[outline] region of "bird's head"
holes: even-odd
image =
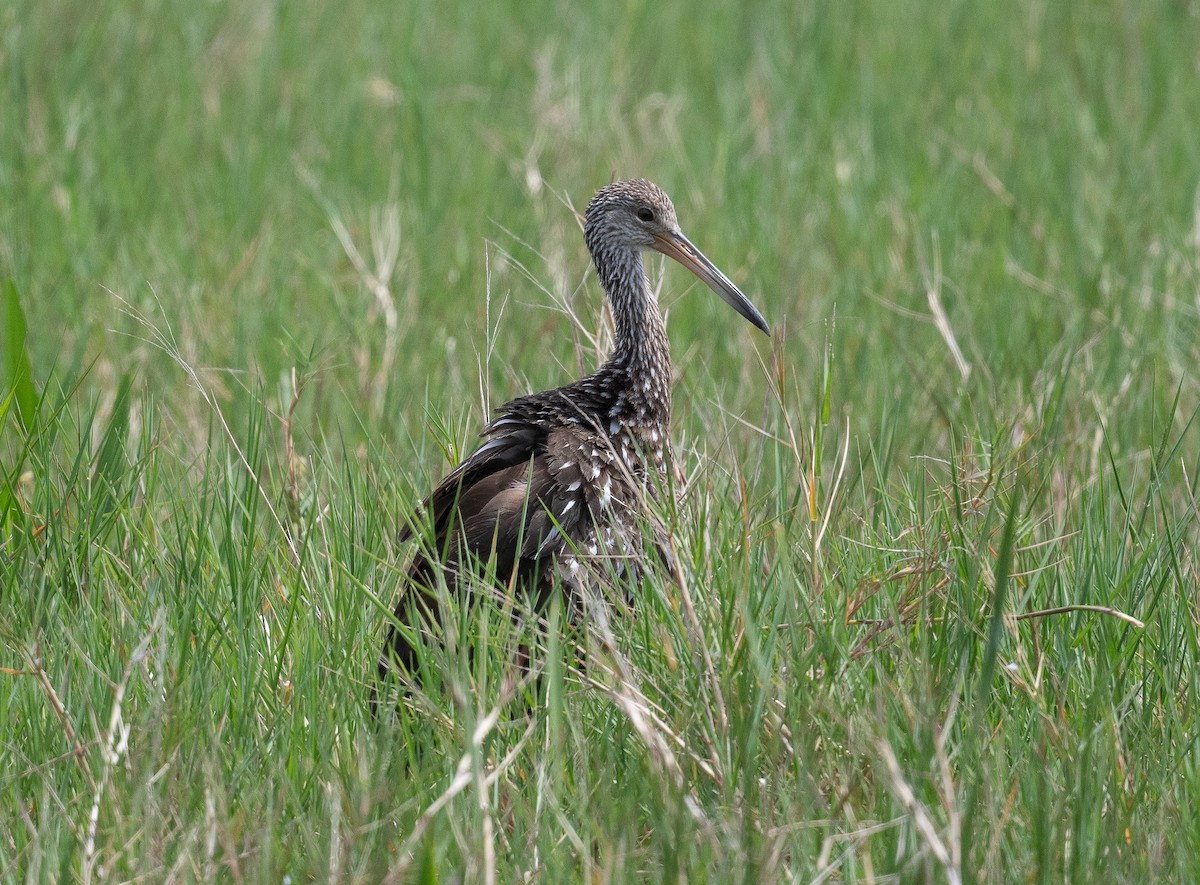
[[[670,257],[691,271],[748,321],[765,333],[770,334],[769,327],[761,314],[733,282],[723,273],[685,236],[680,228],[672,201],[658,186],[645,179],[616,181],[601,189],[588,204],[585,214],[585,238],[594,256],[614,250],[629,249],[639,250],[652,249]]]

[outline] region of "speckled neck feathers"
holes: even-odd
[[[663,467],[670,420],[671,402],[671,361],[666,326],[648,281],[641,251],[616,240],[604,224],[603,190],[588,207],[585,240],[593,259],[601,286],[608,297],[615,326],[615,342],[611,356],[598,371],[580,383],[601,385],[610,389],[613,395],[605,431],[612,439],[627,466],[639,474],[643,466]]]

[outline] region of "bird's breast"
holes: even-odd
[[[651,472],[665,470],[668,427],[668,416],[651,404],[619,402],[610,415],[607,429],[614,450],[628,471],[633,475],[640,478]]]

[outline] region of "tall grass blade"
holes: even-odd
[[[1013,489],[997,559],[986,646],[978,686],[978,699],[981,715],[986,706],[991,687],[1003,631],[1004,612],[1012,570],[1016,533],[1020,510],[1021,496],[1021,487],[1018,479]]]
[[[121,486],[122,477],[128,474],[130,466],[126,448],[130,419],[132,377],[127,373],[120,381],[111,412],[96,458],[94,476],[97,487],[97,505],[94,512],[97,519],[102,519],[112,510],[117,498],[117,489]]]
[[[0,344],[3,348],[3,357],[0,361],[4,373],[0,381],[0,391],[11,394],[17,420],[27,433],[32,427],[36,416],[39,396],[33,381],[33,372],[27,349],[27,324],[15,283],[7,278],[0,287]]]

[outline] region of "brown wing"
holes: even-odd
[[[527,463],[542,449],[546,432],[535,425],[498,421],[488,426],[484,433],[500,430],[445,477],[424,503],[422,509],[430,518],[438,541],[444,541],[450,522],[451,511],[475,486],[487,483],[490,478],[514,466]],[[413,536],[413,524],[409,523],[400,530],[399,541],[404,543]]]
[[[598,505],[594,486],[587,481],[593,471],[581,458],[597,451],[592,434],[575,425],[547,432],[543,427],[506,418],[489,425],[488,431],[495,434],[441,482],[424,504],[424,512],[431,518],[432,538],[413,558],[404,594],[395,611],[396,621],[413,630],[438,619],[437,587],[439,572],[453,590],[465,557],[492,562],[498,585],[515,585],[537,595],[539,604],[544,601],[552,583],[551,563],[556,554],[589,530]],[[389,671],[392,657],[411,675],[415,672],[415,649],[406,634],[390,624],[378,670],[382,678]],[[402,542],[414,536],[411,524],[401,531]]]

